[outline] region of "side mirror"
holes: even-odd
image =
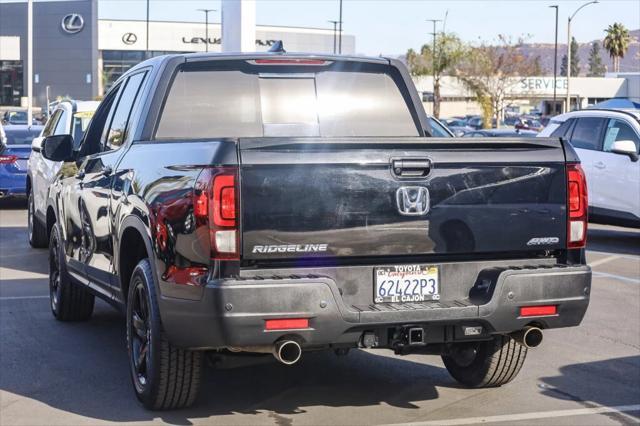
[[[637,162],[639,158],[636,146],[634,142],[630,140],[621,140],[613,142],[611,147],[610,152],[617,154],[629,156],[632,162]]]
[[[45,159],[58,162],[59,161],[66,162],[74,160],[73,145],[74,147],[73,138],[71,135],[55,135],[53,136],[49,136],[44,139],[42,143],[42,152]]]

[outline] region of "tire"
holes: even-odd
[[[127,347],[131,376],[136,396],[145,408],[152,410],[178,409],[192,405],[198,394],[203,369],[202,352],[185,350],[173,346],[168,340],[162,329],[154,281],[149,260],[144,258],[134,269],[130,282],[128,293],[126,318],[127,330]]]
[[[67,270],[60,238],[58,227],[54,225],[51,232],[51,236],[49,246],[49,284],[51,307],[52,312],[55,318],[61,321],[83,321],[87,320],[91,317],[94,306],[94,296],[85,288],[78,284],[72,282]]]
[[[475,388],[497,387],[506,384],[515,378],[524,363],[527,353],[527,348],[519,344],[509,336],[499,335],[488,341],[469,343],[460,343],[452,345],[449,352],[441,356],[445,365],[452,377],[465,386]]]
[[[28,198],[28,236],[29,244],[34,248],[43,248],[47,247],[48,243],[46,228],[46,226],[39,221],[35,215],[35,210],[33,197],[33,193],[30,191]]]

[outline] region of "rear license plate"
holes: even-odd
[[[375,268],[374,272],[375,282],[375,288],[374,299],[375,303],[386,303],[419,302],[434,300],[439,300],[439,275],[437,266],[427,265],[401,265],[397,266]]]

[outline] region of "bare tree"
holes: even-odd
[[[511,93],[513,88],[519,83],[518,77],[533,75],[536,70],[535,59],[527,57],[519,50],[524,40],[520,39],[514,43],[510,38],[500,35],[497,44],[491,44],[484,43],[469,48],[456,71],[456,75],[475,96],[482,108],[485,128],[491,127],[494,117],[498,123],[503,115],[506,100]]]

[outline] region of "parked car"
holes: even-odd
[[[28,199],[28,236],[31,246],[37,248],[47,247],[49,239],[49,230],[46,226],[46,214],[49,189],[61,166],[61,162],[53,162],[44,158],[41,152],[42,139],[49,136],[71,134],[76,144],[79,144],[99,102],[95,101],[79,101],[65,100],[56,103],[44,128],[41,135],[33,139],[30,149],[31,153],[27,165],[28,173],[26,181],[26,188]]]
[[[466,125],[466,119],[462,118],[454,118],[450,119],[444,119],[441,121],[449,127],[465,127]]]
[[[454,126],[448,128],[453,133],[455,137],[462,137],[468,133],[476,130],[472,128],[467,126],[460,127]]]
[[[537,119],[530,117],[519,117],[514,126],[518,130],[528,130],[538,132],[542,130],[544,126]]]
[[[514,126],[517,124],[519,117],[517,116],[508,116],[504,118],[503,124],[507,126]]]
[[[387,348],[399,354],[440,353],[447,369],[463,385],[476,388],[500,386],[517,376],[529,349],[541,343],[543,329],[579,325],[588,306],[591,271],[585,263],[586,189],[578,160],[570,145],[558,139],[536,140],[535,144],[516,138],[481,142],[452,138],[430,139],[432,129],[407,68],[396,59],[278,53],[180,54],[156,57],[135,66],[117,80],[100,105],[80,145],[69,135],[46,136],[42,148],[45,158],[66,163],[51,185],[46,217],[51,234],[49,248],[51,309],[58,321],[87,320],[92,314],[95,295],[125,311],[128,364],[136,396],[147,409],[166,409],[187,406],[195,400],[204,367],[203,354],[207,350],[221,357],[268,353],[284,364],[295,364],[306,351]]]
[[[28,118],[27,111],[18,110],[20,111],[6,111],[3,116],[2,122],[6,125],[27,125]],[[38,125],[41,123],[37,119],[33,118],[31,123],[34,125]]]
[[[523,130],[523,131],[507,129],[484,129],[482,130],[478,130],[465,133],[463,137],[536,137],[537,132]]]
[[[27,160],[31,149],[31,143],[33,138],[39,135],[42,130],[42,126],[10,125],[3,128],[4,140],[0,147],[0,199],[5,198],[21,198],[26,197]]]
[[[479,116],[474,116],[469,118],[466,122],[466,127],[469,127],[475,130],[482,129],[484,123],[483,121],[483,117]]]
[[[572,144],[581,160],[586,176],[589,193],[589,220],[593,222],[632,227],[640,227],[640,164],[638,157],[640,146],[640,112],[628,112],[616,110],[606,110],[588,109],[564,114],[554,117],[548,126],[538,135],[542,137],[563,137]]]

